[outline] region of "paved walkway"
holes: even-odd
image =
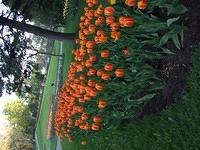
[[[62,147],[61,142],[59,136],[57,139],[56,150],[62,150]]]

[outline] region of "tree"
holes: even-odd
[[[35,122],[34,118],[32,118],[31,113],[27,104],[25,104],[22,100],[16,99],[16,100],[8,102],[5,104],[4,113],[7,117],[7,118],[10,123],[11,127],[17,129],[26,133],[32,133],[33,126]]]
[[[10,7],[11,9],[11,11],[17,11],[21,14],[26,18],[30,20],[34,20],[34,22],[41,23],[47,26],[52,26],[59,25],[64,23],[63,10],[64,4],[63,0],[2,0],[2,3],[5,5]]]
[[[72,41],[75,40],[76,34],[74,33],[63,33],[47,30],[39,27],[24,23],[25,22],[21,22],[9,19],[2,16],[0,16],[0,25],[5,26],[9,26],[11,28],[15,28],[15,29],[27,32],[32,33],[36,35],[46,37],[50,39],[64,41],[68,40]]]
[[[32,54],[28,56],[34,56],[38,54],[55,56],[59,56],[61,55],[54,54],[47,52],[41,51],[33,47],[31,38],[26,37],[25,32],[32,33],[36,35],[46,37],[50,39],[65,41],[65,40],[74,41],[76,33],[61,33],[41,28],[33,25],[28,24],[26,23],[30,20],[25,17],[17,10],[16,11],[17,6],[15,4],[15,9],[8,10],[7,12],[2,11],[0,18],[0,62],[1,60],[0,67],[0,97],[2,94],[2,90],[6,90],[7,93],[16,92],[20,95],[22,91],[26,91],[29,87],[27,85],[27,79],[30,78],[33,69],[33,65],[34,61],[33,61],[27,57],[27,50],[33,50]],[[22,1],[24,0],[19,0]]]

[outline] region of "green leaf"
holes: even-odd
[[[181,48],[181,46],[178,35],[176,33],[172,38],[172,40],[176,47],[179,49]]]
[[[141,31],[149,33],[155,33],[161,30],[167,29],[167,24],[164,22],[149,22],[147,23],[143,23],[143,24],[138,26],[137,29],[139,31]]]
[[[138,99],[130,99],[127,101],[133,101],[142,102],[152,99],[154,97],[155,97],[156,94],[154,93],[152,94],[148,94]]]
[[[173,23],[177,21],[178,19],[179,21],[180,15],[179,17],[173,18],[168,19],[167,22],[168,27]]]
[[[172,32],[171,34],[171,32],[167,32],[160,40],[160,44],[159,45],[161,46],[167,43],[167,42],[171,37]]]
[[[167,7],[168,11],[168,15],[177,14],[183,14],[187,12],[188,10],[184,5],[180,5],[174,4],[173,6],[169,5],[171,6]]]
[[[181,46],[179,38],[179,34],[181,36],[180,34],[184,34],[182,32],[184,31],[184,27],[179,25],[173,25],[170,29],[170,31],[164,34],[160,40],[159,45],[160,46],[164,45],[165,44],[166,44],[171,38],[173,42],[178,49],[180,49]],[[180,37],[182,38],[184,37]],[[180,39],[182,40],[184,39]]]
[[[176,54],[172,52],[172,51],[167,48],[160,47],[162,48],[160,49],[162,49],[164,53],[172,55]]]
[[[184,30],[182,30],[179,35],[180,35],[181,46],[182,45],[183,47],[184,34]]]

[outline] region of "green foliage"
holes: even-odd
[[[31,117],[31,113],[27,105],[22,101],[18,99],[13,101],[8,102],[5,104],[4,113],[7,117],[8,120],[13,128],[19,129],[27,133],[31,133],[31,127],[32,121],[33,121]]]
[[[63,12],[64,1],[60,0],[49,0],[51,1],[43,0],[36,0],[38,1],[34,1],[33,5],[31,6],[30,13],[32,16],[33,20],[39,22],[48,26],[53,25],[51,26],[59,25],[64,23],[64,18],[62,14]]]
[[[23,15],[25,19],[33,19],[33,21],[38,22],[47,26],[53,26],[61,24],[63,24],[64,19],[62,15],[62,9],[64,5],[63,1],[61,0],[29,0],[31,1],[23,0],[3,0],[3,3],[8,6],[11,7],[11,10],[17,10]]]
[[[67,8],[65,9],[64,7],[64,13],[63,11],[64,15],[63,13],[65,19],[68,21],[72,21],[75,17],[76,18],[77,11],[83,11],[78,9],[80,6],[78,6],[84,2],[80,2],[80,0],[72,1],[74,0],[68,0],[67,3]]]

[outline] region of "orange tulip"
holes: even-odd
[[[85,130],[85,125],[84,124],[80,124],[79,127],[81,130]]]
[[[109,50],[102,50],[101,53],[101,57],[104,58],[108,58],[110,54]]]
[[[99,16],[95,22],[95,25],[98,26],[103,25],[104,21],[105,23],[105,18],[101,16],[100,17]]]
[[[95,25],[91,24],[90,26],[89,24],[89,30],[91,33],[95,33],[96,32],[96,28]]]
[[[92,54],[94,50],[93,48],[89,48],[91,49],[87,49],[87,52],[88,54]]]
[[[90,8],[94,6],[94,4],[90,2],[89,4],[88,2],[88,7],[90,7]]]
[[[106,63],[104,67],[105,70],[108,71],[112,71],[113,67],[114,66],[110,63]]]
[[[87,26],[91,24],[91,19],[90,19],[86,17],[86,18],[84,22],[84,26]]]
[[[95,37],[95,42],[98,44],[102,43],[106,43],[108,39],[109,38],[105,35],[101,34],[101,35]]]
[[[89,19],[93,19],[94,17],[94,10],[89,10],[85,13],[85,17],[86,15]]]
[[[88,69],[89,68],[93,66],[93,62],[91,60],[87,60],[85,63],[85,65]]]
[[[107,16],[113,16],[115,12],[115,11],[114,7],[109,6],[105,8],[104,11],[104,15]]]
[[[88,94],[90,95],[88,96],[95,97],[97,96],[97,91],[95,90],[91,90],[91,92],[90,90]]]
[[[133,27],[135,23],[135,20],[131,17],[123,16],[119,18],[119,22],[121,27]]]
[[[81,20],[83,22],[86,18],[86,16],[81,16],[80,18],[80,22]]]
[[[97,115],[93,117],[93,121],[96,123],[100,123],[102,120],[101,116],[99,115]]]
[[[101,5],[99,5],[96,11],[96,12],[98,15],[102,15],[104,11],[104,7]]]
[[[137,1],[137,6],[138,8],[143,10],[147,8],[148,4],[148,1],[146,0],[142,0],[138,2]]]
[[[81,103],[85,103],[86,102],[84,98],[83,96],[83,98],[79,98],[78,101]]]
[[[103,69],[99,69],[97,72],[97,76],[99,77],[103,75],[102,74],[104,73],[104,70]]]
[[[85,46],[87,42],[87,40],[85,39],[81,40],[80,41],[80,45]],[[82,47],[82,49],[83,49],[83,48]]]
[[[85,95],[84,98],[85,101],[90,101],[92,98],[93,97],[89,96]]]
[[[88,29],[84,29],[83,32],[86,36],[91,34],[91,33]]]
[[[119,31],[112,31],[111,34],[111,38],[115,39],[113,40],[115,41],[119,40],[121,36],[121,32]]]
[[[97,36],[106,35],[105,31],[103,30],[98,30],[96,34]]]
[[[108,73],[103,73],[101,77],[103,80],[108,81],[110,78],[110,74]]]
[[[116,77],[122,78],[123,76],[124,78],[125,73],[124,69],[116,69],[115,73]]]
[[[86,16],[84,20],[84,21],[79,23],[79,26],[81,29],[85,27],[84,22],[86,18]]]
[[[115,17],[111,16],[107,17],[106,18],[106,24],[109,25],[115,22]]]
[[[103,100],[99,100],[98,105],[99,110],[100,109],[105,109],[103,108],[107,107],[108,103],[107,105],[107,101],[106,101],[102,99]]]
[[[94,87],[95,87],[96,81],[94,80],[89,80],[88,83],[89,86]]]
[[[104,88],[104,84],[102,83],[97,83],[96,82],[95,87],[98,91],[102,91]]]
[[[132,7],[136,5],[136,0],[125,0],[125,4],[128,6],[131,6]]]
[[[86,47],[90,49],[90,48],[94,48],[95,44],[96,45],[95,41],[89,41],[86,43]]]
[[[75,120],[75,126],[79,126],[81,122],[79,121],[81,120]]]
[[[84,113],[81,115],[81,120],[85,121],[89,118],[88,114]]]
[[[88,124],[87,122],[84,126],[84,130],[89,130],[90,128],[89,122]]]
[[[98,59],[97,58],[94,54],[90,54],[89,56],[89,60],[93,62],[94,62]]]
[[[93,123],[91,128],[93,129],[91,130],[98,131],[100,130],[100,126],[97,124]]]
[[[118,31],[120,28],[120,24],[117,22],[113,22],[115,23],[111,23],[110,26],[111,30],[114,31]]]
[[[91,67],[88,71],[88,75],[91,76],[96,74],[96,69],[92,68]]]

